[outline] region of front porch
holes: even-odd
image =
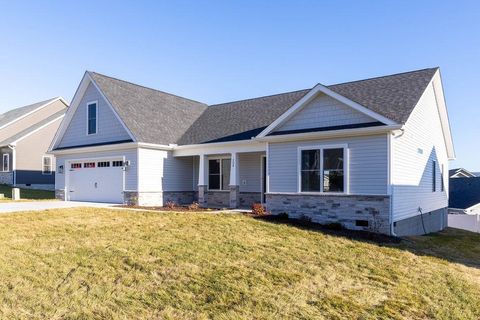
[[[247,150],[224,152],[228,150],[220,149],[195,155],[187,156],[181,153],[173,155],[177,158],[193,157],[194,179],[194,187],[195,197],[201,207],[241,209],[251,208],[253,203],[265,203],[266,181],[266,152],[264,146],[259,149],[257,145],[253,149]]]
[[[265,152],[235,153],[226,154],[218,154],[202,155],[198,156],[198,181],[197,185],[198,203],[203,207],[250,208],[253,203],[263,203],[264,199],[266,182],[266,157]]]

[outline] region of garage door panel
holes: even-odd
[[[123,167],[112,167],[113,160],[109,160],[109,167],[98,167],[98,162],[92,161],[84,161],[80,168],[71,168],[69,172],[68,186],[69,194],[69,200],[76,201],[87,201],[100,202],[123,203]],[[108,160],[102,160],[103,164]]]

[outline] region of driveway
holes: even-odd
[[[104,203],[87,202],[65,201],[33,201],[31,202],[12,202],[0,203],[0,213],[16,212],[21,211],[38,211],[50,209],[68,208],[79,207],[93,207],[106,208],[114,206],[118,204]]]

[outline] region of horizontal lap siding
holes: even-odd
[[[388,182],[388,144],[386,135],[376,136],[354,137],[346,139],[332,139],[275,143],[269,143],[269,181],[270,185],[269,192],[298,192],[298,165],[297,161],[298,147],[316,145],[339,144],[348,144],[349,156],[350,194],[386,194]]]
[[[89,85],[64,135],[58,147],[66,147],[90,144],[111,142],[131,139],[131,138],[100,93],[91,83]],[[86,104],[93,101],[98,101],[98,124],[97,133],[93,135],[87,135],[87,109]]]
[[[239,156],[239,173],[240,179],[239,184],[240,192],[261,192],[261,161],[263,153],[240,153]]]
[[[322,94],[313,100],[284,124],[277,131],[291,130],[335,126],[352,124],[367,123],[375,121],[374,119],[362,113],[357,111],[346,105],[326,95]]]
[[[139,148],[139,191],[147,192],[148,191],[193,191],[193,161],[192,157],[182,157],[174,158],[170,151]]]
[[[125,160],[130,161],[130,166],[126,169],[125,174],[125,189],[130,191],[137,190],[137,149],[127,149],[129,150],[110,151],[65,155],[60,155],[56,156],[56,165],[57,167],[55,177],[55,189],[65,189],[65,174],[58,173],[58,168],[60,165],[64,165],[64,172],[70,169],[66,165],[66,161],[77,159],[84,159],[86,160],[96,158],[117,158],[125,156]]]
[[[437,108],[433,86],[430,84],[406,124],[403,135],[393,139],[392,147],[393,157],[392,186],[393,190],[393,212],[395,222],[418,214],[418,208],[421,207],[424,213],[443,208],[448,206],[448,162],[441,124]],[[437,161],[436,174],[436,181],[437,191],[432,193],[433,165],[433,160]],[[441,193],[441,169],[444,164],[444,179],[445,191]]]

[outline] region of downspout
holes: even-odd
[[[13,182],[13,186],[16,186],[16,150],[15,145],[13,145],[9,144],[8,146],[12,151],[12,166]]]
[[[397,237],[394,227],[394,222],[393,220],[394,216],[393,212],[394,206],[393,207],[394,195],[394,188],[392,178],[393,168],[394,168],[393,164],[394,154],[393,150],[394,144],[394,138],[402,137],[405,132],[403,128],[399,130],[402,132],[396,137],[394,131],[389,132],[387,138],[388,136],[388,156],[389,162],[388,167],[389,183],[390,207],[390,218],[389,216],[390,224],[390,234],[395,237]]]

